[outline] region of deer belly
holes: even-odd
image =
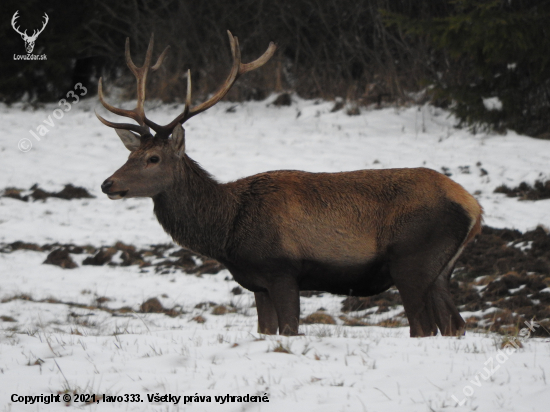
[[[300,290],[314,290],[330,292],[330,293],[354,296],[370,296],[383,292],[393,285],[386,262],[382,260],[374,260],[361,264],[338,264],[315,261],[304,261],[299,279],[299,284]]]

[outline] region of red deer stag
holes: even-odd
[[[312,173],[288,170],[266,172],[224,184],[218,182],[185,153],[184,122],[211,107],[223,98],[240,75],[263,66],[274,54],[276,47],[273,42],[259,59],[247,64],[241,63],[238,40],[229,33],[233,62],[229,76],[218,92],[205,102],[191,108],[191,77],[188,71],[187,95],[183,112],[167,125],[161,126],[145,117],[144,106],[147,72],[158,69],[166,53],[162,53],[155,65],[151,66],[153,37],[149,44],[144,65],[139,69],[131,60],[128,39],[125,53],[128,66],[137,78],[137,107],[132,110],[117,109],[105,102],[100,78],[99,98],[104,107],[115,114],[131,118],[139,124],[114,123],[97,116],[106,126],[113,127],[130,153],[128,161],[102,184],[102,191],[112,199],[135,197],[152,197],[154,204],[154,213],[165,231],[180,245],[222,262],[241,286],[254,292],[257,308],[259,333],[294,335],[298,333],[300,309],[300,290],[320,290],[342,295],[368,296],[380,293],[395,285],[401,294],[412,337],[436,335],[438,328],[443,335],[463,334],[464,322],[452,300],[448,282],[456,261],[465,245],[480,231],[482,210],[477,201],[458,184],[438,172],[426,168],[371,170],[336,173]]]

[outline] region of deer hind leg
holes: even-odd
[[[277,313],[268,292],[254,292],[258,317],[258,333],[273,335],[277,334],[278,324],[278,320]]]
[[[400,293],[410,326],[410,337],[417,337],[432,336],[437,334],[438,327],[443,335],[455,335],[461,331],[464,323],[452,299],[448,284],[448,279],[453,269],[456,260],[461,251],[455,246],[443,242],[438,245],[428,248],[429,252],[409,254],[405,258],[401,258],[390,264],[390,273],[395,284]]]
[[[454,303],[450,292],[447,286],[448,282],[443,283],[442,278],[440,276],[430,288],[427,294],[426,304],[435,315],[435,321],[442,335],[447,336],[456,336],[464,334],[464,327],[465,323]]]
[[[449,280],[455,266],[456,261],[464,248],[460,248],[455,255],[449,262],[430,287],[427,296],[427,304],[431,306],[434,313],[436,323],[442,335],[447,336],[463,335],[465,323],[453,301],[449,286]]]
[[[396,286],[400,293],[403,303],[406,315],[408,319],[410,327],[410,337],[420,337],[433,336],[437,334],[436,314],[434,312],[434,306],[426,303],[425,297],[426,293],[426,288],[421,286],[415,288],[411,283],[401,280],[399,276],[394,280]],[[409,273],[409,276],[414,279],[420,278],[424,274]]]

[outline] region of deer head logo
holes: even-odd
[[[16,25],[16,20],[19,18],[18,11],[16,11],[13,16],[11,21],[13,29],[19,34],[20,34],[25,43],[25,47],[28,54],[31,54],[34,48],[35,42],[40,33],[43,31],[49,20],[48,14],[44,13],[45,20],[41,29],[39,30],[34,30],[31,36],[27,35],[27,29],[22,33]]]

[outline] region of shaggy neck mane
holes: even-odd
[[[195,161],[184,155],[174,178],[174,183],[171,189],[161,193],[153,198],[155,215],[166,232],[180,245],[207,256],[218,259],[224,258],[224,249],[235,215],[235,200],[228,187],[219,183]]]

